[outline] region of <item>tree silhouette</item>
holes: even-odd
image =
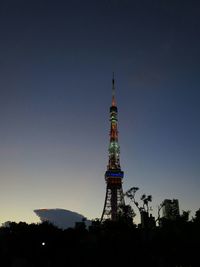
[[[193,222],[200,224],[200,209],[198,209],[195,213],[195,217],[193,218]]]
[[[73,228],[69,228],[65,230],[60,229],[48,223],[35,224],[19,223],[12,222],[3,227],[0,227],[0,254],[2,266],[9,267],[19,266],[22,267],[39,267],[46,266],[50,267],[57,266],[81,267],[88,266],[112,266],[116,265],[129,266],[133,262],[135,267],[151,266],[160,267],[196,267],[199,259],[200,221],[200,209],[196,211],[195,216],[190,222],[188,219],[189,211],[183,211],[183,214],[174,220],[168,220],[164,218],[164,222],[161,227],[149,228],[151,216],[147,217],[148,221],[147,228],[135,227],[129,219],[134,216],[133,210],[130,204],[120,208],[121,217],[115,221],[108,220],[102,223],[98,220],[93,221],[92,225],[88,229],[79,225]],[[152,199],[146,195],[142,195],[138,207],[142,213],[151,209],[148,206]],[[134,193],[139,190],[135,188],[128,192],[133,200],[133,197],[137,203]],[[101,257],[106,252],[108,256],[105,264],[105,257]]]
[[[123,223],[130,224],[132,225],[133,223],[133,219],[136,215],[133,209],[130,205],[122,205],[119,207],[118,216],[118,220],[123,221],[125,222]]]
[[[139,211],[139,212],[144,211],[148,213],[149,213],[150,209],[149,204],[149,202],[152,202],[152,196],[150,195],[143,194],[140,199],[142,202],[142,203],[140,206],[138,201],[136,201],[135,194],[136,196],[136,192],[140,189],[137,187],[133,187],[129,189],[125,194],[125,196],[129,198],[135,205]]]
[[[131,202],[133,202],[137,208],[140,214],[141,220],[141,226],[145,228],[151,226],[149,225],[154,225],[154,219],[150,214],[149,216],[149,212],[151,208],[150,206],[149,208],[149,202],[152,202],[152,196],[150,195],[143,194],[140,199],[142,202],[140,205],[138,201],[137,202],[135,197],[136,193],[139,189],[138,187],[133,187],[126,191],[125,196],[129,198]]]

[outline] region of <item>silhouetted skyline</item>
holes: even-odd
[[[80,1],[9,0],[1,1],[0,8],[0,174],[0,191],[1,223],[7,220],[33,222],[38,220],[32,211],[37,208],[62,208],[78,212],[90,218],[101,217],[105,194],[104,174],[108,160],[109,109],[111,102],[112,72],[115,71],[116,91],[116,99],[118,107],[119,135],[121,166],[124,172],[124,191],[133,186],[139,186],[138,196],[143,193],[151,194],[153,198],[152,205],[156,213],[157,206],[165,199],[179,199],[180,209],[196,211],[199,207],[200,169],[200,130],[199,121],[200,113],[199,96],[200,80],[199,76],[200,54],[200,23],[199,19],[200,5],[199,1],[144,1],[118,0]]]

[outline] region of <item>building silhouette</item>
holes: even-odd
[[[178,199],[172,199],[174,200],[166,199],[165,199],[162,204],[163,205],[162,212],[163,218],[165,218],[171,220],[175,220],[180,216],[179,205]]]
[[[62,229],[66,229],[70,227],[75,227],[77,223],[83,222],[84,221],[88,226],[90,223],[90,221],[89,221],[82,215],[76,212],[75,212],[68,210],[62,209],[56,208],[58,209],[38,209],[34,210],[35,214],[40,218],[41,222],[46,222],[46,221],[53,224],[58,227]]]
[[[122,181],[124,174],[120,166],[120,147],[118,141],[118,121],[117,117],[118,113],[115,96],[115,82],[113,76],[112,83],[112,104],[110,108],[110,138],[109,147],[108,152],[109,150],[109,159],[107,167],[107,171],[105,172],[106,190],[106,194],[103,212],[101,217],[101,221],[106,219],[110,219],[114,221],[117,219],[119,208],[124,205],[124,198],[122,186]]]

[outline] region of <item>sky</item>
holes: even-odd
[[[112,75],[115,71],[116,96],[118,108],[118,119],[121,167],[124,172],[123,191],[135,186],[140,188],[136,196],[138,200],[144,192],[153,196],[152,206],[155,217],[158,205],[165,199],[179,199],[180,210],[191,210],[191,217],[200,207],[200,126],[199,122],[200,112],[200,77],[199,73],[200,65],[200,1],[170,0],[64,0],[0,0],[0,6],[0,223],[7,221],[25,221],[29,223],[39,221],[33,210],[43,208],[61,208],[77,212],[91,219],[100,218],[103,208],[106,190],[104,175],[108,161],[109,127],[109,108],[111,104]]]

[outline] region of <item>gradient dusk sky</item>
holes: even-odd
[[[116,95],[119,114],[119,141],[121,149],[121,167],[125,174],[123,186],[124,191],[133,186],[139,187],[138,197],[143,193],[152,194],[153,198],[152,205],[155,213],[159,204],[166,198],[179,198],[180,210],[191,210],[191,216],[200,206],[200,73],[200,1],[190,0],[76,0],[1,0],[0,7],[0,223],[10,220],[15,221],[37,222],[39,220],[32,210],[42,208],[64,208],[83,214],[90,219],[100,217],[102,213],[106,190],[104,176],[108,160],[109,126],[109,109],[111,102],[112,74],[114,70],[116,81]]]

